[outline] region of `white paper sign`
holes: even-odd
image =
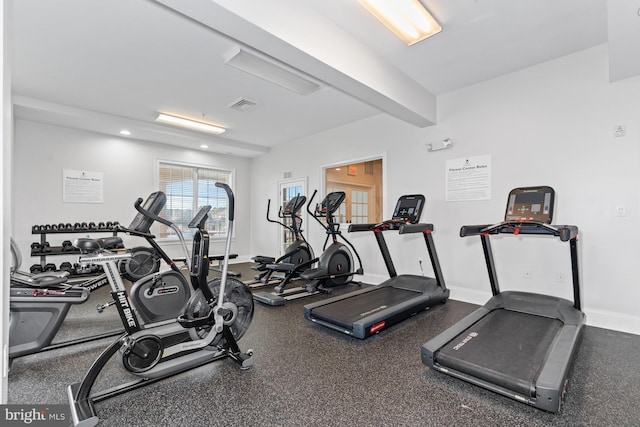
[[[103,203],[103,192],[104,180],[102,172],[83,171],[71,170],[63,170],[63,202],[74,203]]]
[[[451,160],[446,161],[446,201],[479,200],[487,200],[491,199],[491,155],[478,156]]]

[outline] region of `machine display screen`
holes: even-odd
[[[553,211],[554,195],[554,190],[550,187],[529,187],[515,189],[510,192],[505,217],[505,221],[536,221],[546,223],[551,223]]]
[[[399,198],[394,211],[392,221],[399,221],[414,224],[419,221],[425,201],[424,195],[406,195]]]
[[[142,206],[144,210],[156,215],[160,214],[166,203],[166,195],[162,192],[158,191],[151,194],[146,200]],[[137,213],[137,214],[129,226],[129,228],[143,233],[149,233],[151,225],[153,224],[154,220],[145,216],[141,213]]]
[[[323,201],[321,206],[323,211],[326,213],[333,214],[340,206],[346,197],[346,193],[341,191],[337,191],[328,194]]]

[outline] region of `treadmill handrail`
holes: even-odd
[[[459,236],[464,237],[485,234],[537,234],[552,235],[560,238],[561,241],[567,241],[577,238],[578,234],[578,227],[574,225],[551,225],[536,221],[527,222],[517,221],[504,221],[496,224],[482,225],[466,225],[461,227]]]
[[[427,231],[433,231],[434,227],[433,224],[419,223],[413,224],[405,222],[395,221],[385,221],[385,222],[374,224],[375,223],[367,224],[350,224],[347,232],[354,232],[373,231],[377,229],[380,231],[398,230],[400,234],[419,233],[423,233]]]

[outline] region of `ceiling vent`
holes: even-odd
[[[231,109],[242,112],[247,112],[255,109],[260,105],[256,102],[243,98],[239,98],[233,102],[227,107]]]

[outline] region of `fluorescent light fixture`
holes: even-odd
[[[226,129],[212,124],[193,120],[180,117],[163,113],[159,113],[155,121],[158,122],[172,125],[186,128],[203,132],[211,133],[217,135],[223,133]]]
[[[304,77],[286,68],[287,66],[257,55],[249,51],[238,48],[225,62],[225,64],[292,91],[302,95],[307,95],[321,89],[319,84]]]
[[[200,145],[200,148],[205,149],[209,148],[208,147],[208,145],[204,144]]]
[[[362,5],[400,38],[409,45],[411,45],[431,36],[438,33],[442,30],[441,26],[418,0],[357,0]]]
[[[127,136],[131,135],[131,132],[127,130],[122,129],[119,133],[123,135]]]

